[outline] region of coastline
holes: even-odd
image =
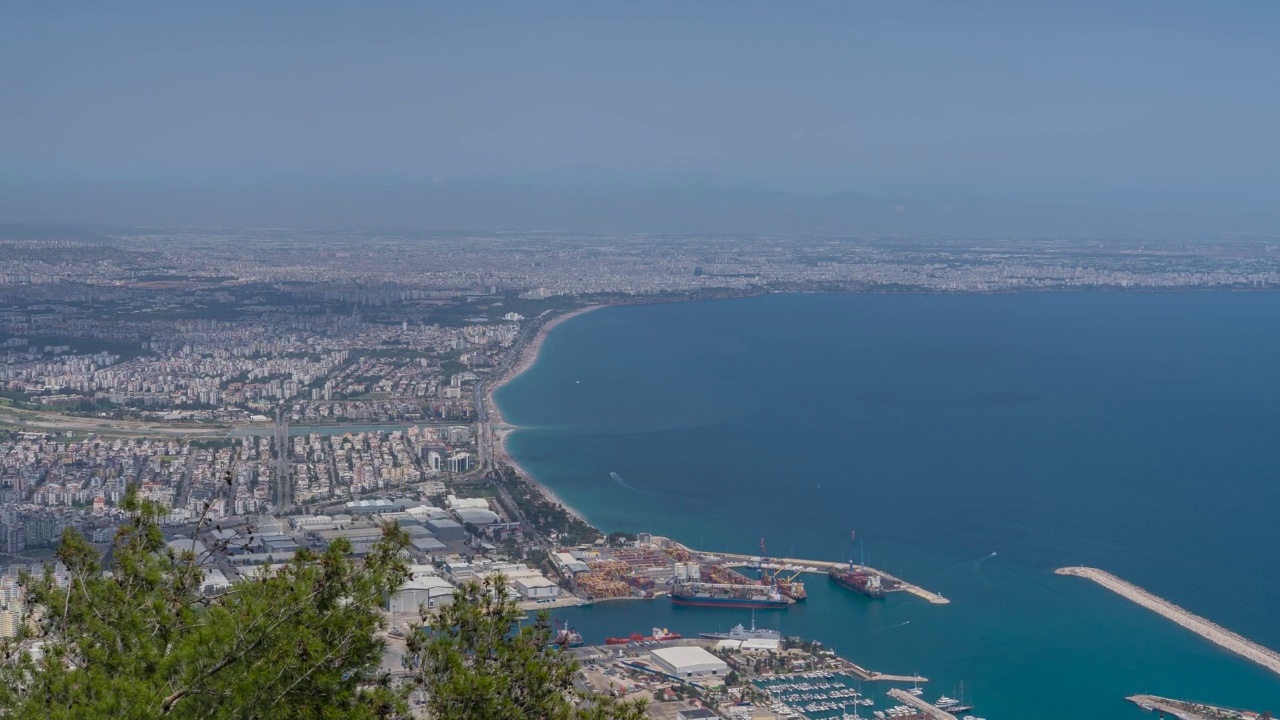
[[[494,397],[497,391],[530,369],[536,362],[542,346],[549,333],[562,323],[589,312],[610,306],[604,303],[584,307],[552,317],[540,326],[533,337],[519,348],[515,361],[499,376],[486,385],[483,400],[486,407],[487,429],[490,439],[492,460],[493,464],[504,463],[512,467],[518,475],[535,488],[550,502],[560,505],[573,517],[589,525],[589,521],[574,508],[566,503],[548,487],[532,475],[511,455],[506,446],[507,437],[519,427],[507,423]]]

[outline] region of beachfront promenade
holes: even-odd
[[[1230,651],[1280,674],[1280,653],[1253,642],[1206,619],[1192,613],[1114,575],[1099,569],[1081,566],[1060,568],[1054,572],[1060,575],[1074,576],[1089,579],[1143,607],[1156,613]]]
[[[832,567],[847,568],[849,563],[791,558],[767,558],[766,567],[789,566],[789,569],[824,574]],[[947,604],[951,602],[939,594],[930,592],[883,571],[869,567],[856,565],[853,567],[862,569],[898,583],[902,591],[915,595],[934,604]],[[685,548],[691,552],[723,558],[731,564],[749,565],[761,562],[761,557],[729,553],[716,553]]]

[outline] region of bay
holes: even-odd
[[[1051,574],[1068,563],[1099,566],[1269,647],[1280,647],[1280,566],[1275,543],[1280,491],[1280,295],[1261,293],[1061,293],[1005,295],[770,295],[747,299],[607,308],[572,319],[550,333],[534,366],[495,396],[507,420],[519,426],[508,447],[526,468],[601,529],[660,533],[705,550],[756,553],[763,537],[769,554],[839,560],[859,552],[848,539],[853,529],[863,541],[867,561],[951,598],[951,605],[934,606],[905,595],[874,603],[811,576],[807,603],[757,619],[789,633],[820,639],[860,664],[886,672],[918,671],[934,679],[928,697],[950,692],[960,681],[986,718],[1128,718],[1142,715],[1122,697],[1141,692],[1280,711],[1279,678],[1086,581]],[[750,620],[741,612],[671,607],[661,601],[605,604],[563,614],[592,640],[663,625],[687,634]]]

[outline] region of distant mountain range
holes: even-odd
[[[1050,202],[1032,203],[998,199],[973,199],[944,202],[873,196],[851,192],[806,195],[698,179],[653,180],[598,173],[469,179],[341,178],[222,179],[215,181],[117,182],[50,181],[0,183],[0,222],[87,223],[122,225],[223,225],[521,230],[855,235],[862,234],[997,235],[1227,233],[1280,231],[1280,209],[1248,212],[1196,212],[1178,207],[1076,205]]]

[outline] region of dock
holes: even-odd
[[[928,678],[918,675],[899,675],[883,673],[867,669],[848,660],[844,660],[847,666],[846,671],[863,681],[878,682],[891,682],[923,684],[928,682]]]
[[[932,720],[957,720],[956,716],[943,710],[912,694],[903,690],[897,689],[892,689],[886,694],[903,703],[914,707],[919,710],[928,718]]]
[[[847,562],[842,562],[789,558],[768,558],[769,562],[764,563],[765,567],[788,566],[792,569],[809,573],[826,574],[831,567],[842,568],[850,567]],[[866,566],[854,565],[854,568],[879,575],[900,585],[900,590],[914,595],[934,604],[948,604],[950,601],[938,593],[931,592],[884,571]],[[716,556],[728,560],[733,564],[747,565],[758,563],[761,559],[757,556],[729,553],[716,553],[685,548],[691,552],[703,555]]]
[[[1258,644],[1182,608],[1118,577],[1100,569],[1079,566],[1058,568],[1054,574],[1081,577],[1091,580],[1140,606],[1152,611],[1208,640],[1221,647],[1260,665],[1275,673],[1280,675],[1280,653]]]

